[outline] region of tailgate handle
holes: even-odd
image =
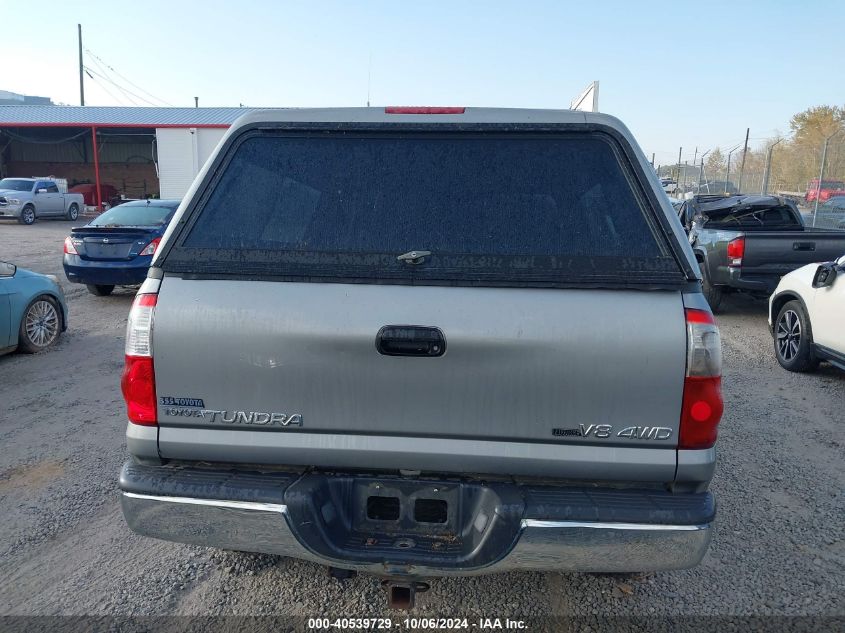
[[[435,327],[406,325],[385,325],[378,331],[376,338],[376,348],[381,355],[396,356],[436,357],[442,356],[446,348],[446,340],[441,330]]]
[[[793,251],[815,251],[815,242],[793,242]]]

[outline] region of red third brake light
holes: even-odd
[[[70,254],[79,255],[74,245],[70,236],[65,237],[63,250],[64,254]]]
[[[739,237],[730,241],[727,245],[727,258],[729,267],[741,267],[745,248],[745,237]]]
[[[127,326],[125,352],[125,365],[120,386],[126,403],[129,420],[137,425],[157,426],[155,379],[152,352],[152,330],[154,310],[157,302],[157,294],[140,294],[136,297],[129,315]]]
[[[712,314],[707,310],[686,309],[687,335],[687,367],[683,393],[678,449],[702,449],[711,447],[716,443],[718,425],[723,412],[723,401],[721,393],[721,346],[719,332]]]
[[[389,106],[385,108],[385,113],[390,114],[424,114],[428,115],[445,114],[465,114],[465,107],[443,107],[421,106]]]

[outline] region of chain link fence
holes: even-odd
[[[829,224],[824,218],[834,217],[832,228],[845,228],[845,127],[830,133],[818,133],[810,138],[773,138],[749,149],[743,160],[742,146],[711,149],[696,157],[695,163],[688,159],[678,164],[659,166],[658,175],[662,178],[672,180],[666,191],[677,198],[699,193],[712,194],[764,194],[785,196],[793,200],[810,221],[818,206],[821,224]]]
[[[672,165],[659,166],[658,175],[662,178],[673,178],[682,192],[696,190],[700,186],[704,189],[703,193],[717,193],[774,194],[781,192],[792,194],[813,198],[815,189],[841,191],[838,195],[845,195],[845,132],[828,141],[826,153],[823,144],[811,152],[809,148],[791,146],[775,138],[762,147],[748,152],[743,167],[741,151],[732,153],[729,164],[726,158],[698,161],[695,165],[688,161]],[[826,154],[824,169],[822,169],[822,153]],[[823,201],[829,195],[823,194]]]

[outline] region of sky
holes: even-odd
[[[0,0],[4,31],[0,60],[0,89],[49,97],[55,102],[79,105],[77,23],[83,24],[84,62],[94,77],[85,76],[86,105],[170,104],[176,106],[219,106],[364,106],[368,98],[373,105],[442,105],[563,108],[593,80],[600,80],[599,110],[618,116],[632,131],[649,158],[660,164],[676,162],[680,146],[683,161],[717,145],[724,150],[742,142],[750,126],[752,147],[788,130],[790,116],[814,105],[845,105],[845,58],[840,31],[824,26],[845,24],[845,4],[842,0],[695,2],[607,1],[381,0],[336,2],[147,0],[132,3],[109,0]]]

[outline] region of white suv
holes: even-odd
[[[769,326],[773,336],[775,352],[778,361],[786,370],[802,372],[814,370],[823,359],[845,371],[845,329],[842,318],[845,313],[845,255],[834,262],[807,265],[784,276],[769,300]]]

